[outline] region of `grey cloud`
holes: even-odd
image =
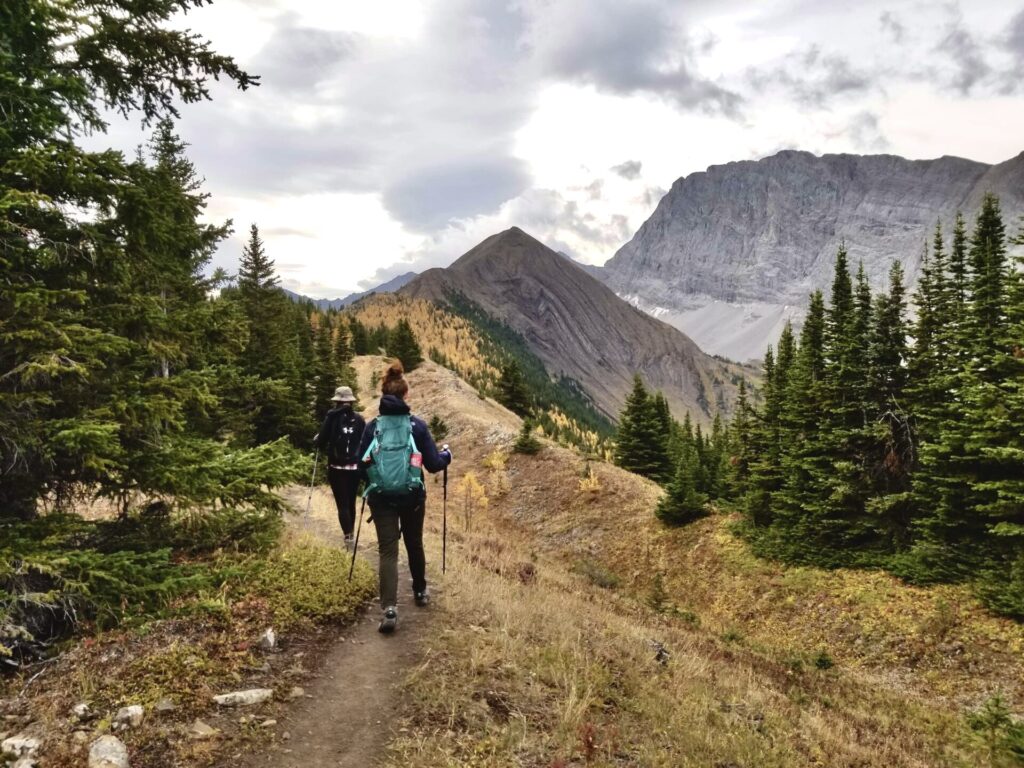
[[[1006,46],[1015,56],[1019,61],[1024,61],[1024,9],[1023,9],[1015,15],[1008,26],[1006,37]]]
[[[1004,36],[1003,44],[1013,58],[1013,66],[1001,76],[1001,93],[1008,94],[1018,92],[1024,87],[1024,49],[1024,10],[1020,10],[1011,20]]]
[[[661,200],[668,193],[663,187],[654,186],[646,188],[642,196],[637,200],[643,203],[646,207],[653,210]]]
[[[610,170],[626,180],[634,180],[639,178],[642,169],[642,165],[641,161],[633,160],[628,160],[620,164],[613,166]]]
[[[899,44],[904,41],[906,34],[906,28],[893,12],[889,11],[885,11],[880,16],[879,21],[882,29],[890,35],[895,43]]]
[[[982,47],[971,32],[965,27],[962,13],[958,3],[954,2],[948,7],[952,17],[946,29],[945,35],[935,48],[935,51],[946,55],[954,66],[954,71],[949,84],[963,95],[967,95],[982,81],[991,74],[992,69],[985,59]]]
[[[747,79],[751,86],[760,91],[774,89],[781,90],[803,106],[811,108],[825,108],[834,97],[867,92],[873,85],[873,78],[869,73],[854,68],[847,58],[836,54],[823,53],[819,46],[813,45],[801,51],[797,51],[785,57],[782,63],[773,68],[764,70],[748,70]]]
[[[404,174],[397,182],[385,187],[383,198],[386,207],[394,216],[412,229],[427,232],[442,228],[455,218],[467,218],[493,211],[503,203],[524,191],[529,184],[529,177],[521,161],[512,158],[490,157],[479,157],[455,160],[441,165],[423,168]]]
[[[856,115],[848,125],[846,131],[860,151],[871,152],[884,152],[890,148],[890,142],[882,133],[877,115],[866,110]]]
[[[742,103],[740,95],[696,73],[693,60],[695,51],[701,50],[702,44],[689,39],[675,3],[648,0],[626,3],[616,0],[560,0],[556,4],[534,1],[526,41],[543,72],[549,77],[592,85],[601,90],[622,95],[648,93],[668,100],[683,108],[736,115]],[[705,40],[704,47],[714,44]]]
[[[338,65],[356,54],[360,37],[352,33],[329,31],[295,25],[290,17],[285,17],[278,22],[275,33],[255,58],[261,73],[261,85],[269,89],[295,91],[313,90],[320,82],[332,75]]]
[[[421,272],[430,268],[446,265],[494,232],[513,224],[517,225],[555,250],[574,256],[574,249],[562,238],[569,233],[601,249],[609,256],[632,235],[627,217],[615,214],[606,221],[582,210],[575,201],[567,200],[557,190],[532,188],[526,191],[503,207],[501,221],[485,224],[494,230],[481,229],[481,222],[457,222],[443,235],[434,235],[425,247],[401,260],[378,270],[363,285],[378,285],[408,271]]]

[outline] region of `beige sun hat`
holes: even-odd
[[[342,386],[337,388],[334,395],[331,399],[334,402],[342,402],[351,403],[356,402],[357,398],[355,397],[351,388],[347,386]]]

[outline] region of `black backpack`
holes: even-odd
[[[359,458],[358,454],[365,422],[361,416],[351,410],[342,410],[338,409],[332,419],[328,453],[329,462],[338,466],[358,464]]]

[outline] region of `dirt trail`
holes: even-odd
[[[431,609],[416,608],[408,592],[407,567],[403,551],[400,564],[399,629],[394,635],[384,636],[377,631],[379,612],[376,602],[352,625],[341,630],[337,642],[320,658],[313,678],[304,685],[306,695],[277,716],[275,743],[239,763],[232,760],[231,765],[251,767],[272,765],[284,768],[364,767],[376,764],[391,737],[391,722],[399,704],[397,686],[420,658],[419,641],[429,630]],[[313,495],[310,515],[293,518],[290,525],[340,547],[341,537],[330,489],[318,488]],[[376,539],[373,526],[364,519],[360,539],[360,553],[376,566]],[[294,507],[304,511],[307,492],[295,490],[288,496]],[[439,594],[438,588],[431,584],[432,593]]]
[[[425,531],[428,560],[428,581],[434,602],[428,609],[417,608],[412,601],[404,547],[400,547],[398,629],[392,636],[382,636],[377,630],[380,614],[376,601],[355,624],[339,632],[339,639],[320,659],[312,680],[304,685],[306,696],[277,716],[276,742],[240,763],[232,759],[230,765],[245,768],[272,765],[283,768],[366,767],[379,763],[391,739],[394,717],[400,710],[399,687],[408,672],[422,659],[422,641],[430,638],[431,615],[440,609],[439,533],[441,488],[429,480],[428,518]],[[475,457],[486,445],[479,434],[506,421],[505,435],[514,434],[516,418],[493,403],[464,396],[473,391],[446,371],[429,364],[410,376],[414,389],[410,402],[415,412],[427,418],[437,413],[448,421],[453,439],[461,436],[474,443],[467,453]],[[309,514],[290,519],[291,526],[341,547],[341,536],[333,499],[328,487],[320,486],[314,492]],[[370,380],[372,373],[385,367],[381,358],[358,358],[356,363],[367,421],[377,413]],[[358,550],[377,567],[375,526],[366,524],[366,509]],[[296,488],[286,495],[293,508],[305,510],[308,490]],[[452,400],[470,405],[456,413]],[[452,398],[453,390],[463,390],[462,397]]]

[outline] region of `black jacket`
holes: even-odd
[[[358,464],[362,454],[359,449],[366,425],[364,418],[351,408],[335,408],[328,412],[318,436],[317,447],[326,452],[329,463],[340,466]]]
[[[449,453],[439,451],[433,438],[426,424],[418,417],[410,415],[412,426],[412,433],[417,446],[422,455],[424,468],[431,473],[436,473],[444,469],[450,464],[451,458]],[[379,412],[383,415],[397,415],[410,414],[410,408],[402,399],[392,395],[384,395],[380,402]],[[359,450],[360,459],[367,452],[375,434],[376,418],[367,424],[363,434]]]

